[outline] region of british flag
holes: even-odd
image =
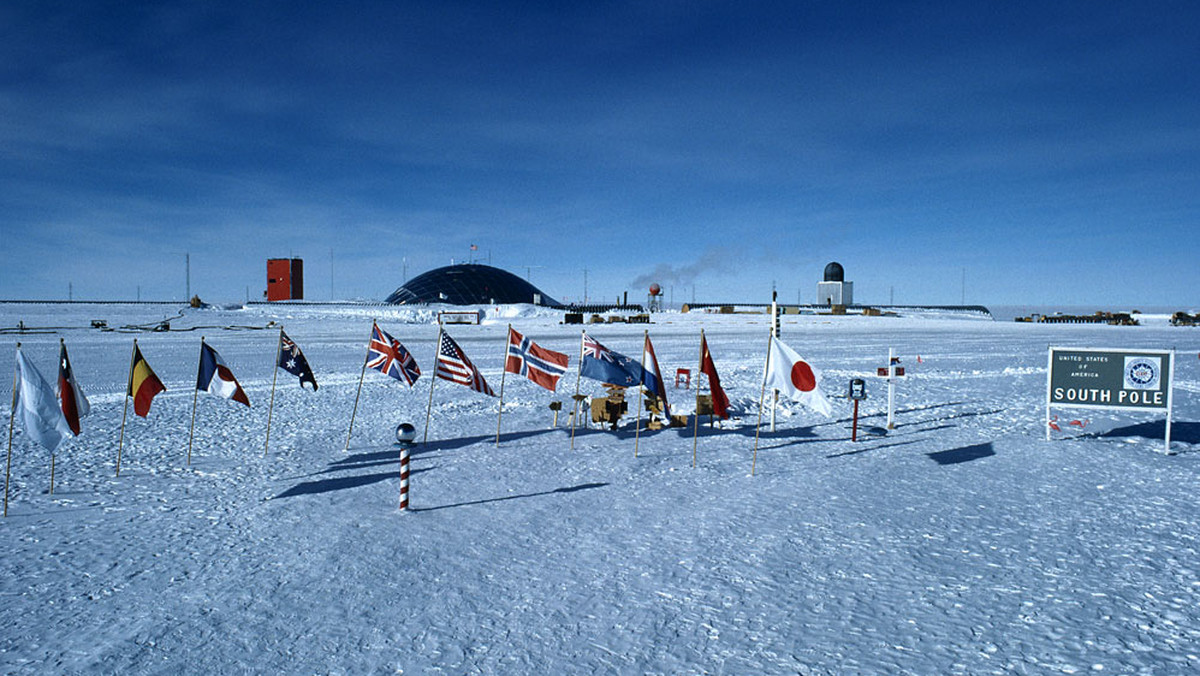
[[[440,340],[435,373],[436,377],[467,386],[474,390],[492,396],[496,396],[480,372],[474,366],[454,340],[446,333],[442,331]]]
[[[507,372],[526,376],[535,383],[552,391],[556,389],[558,381],[568,368],[569,359],[567,355],[542,348],[510,327],[505,368]]]
[[[397,379],[405,382],[411,387],[422,374],[415,360],[399,341],[380,329],[377,325],[373,325],[366,366]]]

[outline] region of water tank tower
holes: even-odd
[[[662,311],[662,287],[657,283],[652,283],[649,288],[647,303],[648,309],[651,312]]]

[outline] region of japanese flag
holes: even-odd
[[[786,397],[828,417],[832,416],[832,405],[819,386],[821,374],[819,370],[812,366],[793,350],[777,338],[772,337],[765,377],[766,387],[777,390]]]

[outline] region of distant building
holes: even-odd
[[[298,258],[290,259],[267,259],[267,286],[266,297],[268,301],[295,300],[303,300],[303,260]]]
[[[386,302],[393,304],[415,304],[442,303],[460,305],[510,304],[524,303],[553,307],[562,306],[558,301],[548,296],[527,281],[502,269],[480,264],[463,264],[438,268],[422,274],[410,280],[387,297]]]
[[[838,262],[830,262],[824,269],[824,281],[818,283],[816,305],[842,305],[846,306],[853,305],[853,283],[844,280],[845,273],[843,267]]]

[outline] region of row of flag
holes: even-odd
[[[29,435],[52,452],[67,435],[80,435],[80,419],[90,414],[90,404],[74,375],[65,342],[60,341],[58,388],[55,392],[18,347],[14,406]],[[579,376],[622,387],[642,386],[663,402],[666,415],[671,415],[664,378],[650,336],[645,336],[641,362],[612,350],[584,332],[581,337]],[[833,410],[819,385],[820,372],[777,337],[772,336],[763,385],[828,417]],[[523,376],[547,390],[555,391],[562,376],[569,370],[569,355],[543,347],[509,326],[503,372]],[[419,364],[401,342],[373,323],[364,368],[373,369],[413,387],[422,374]],[[434,376],[491,396],[497,396],[481,373],[450,334],[440,331]],[[196,389],[250,406],[249,397],[216,349],[202,339]],[[127,391],[136,415],[147,418],[154,397],[167,389],[141,353],[135,339]],[[308,383],[315,392],[319,387],[301,347],[280,330],[276,366],[297,377],[302,388]],[[708,377],[715,416],[728,419],[729,400],[723,388],[711,353],[702,332],[700,370]]]
[[[59,376],[55,392],[18,347],[13,409],[29,436],[53,453],[66,436],[81,434],[81,419],[89,414],[91,406],[74,376],[65,342],[60,341]],[[641,386],[662,402],[664,414],[670,419],[670,407],[662,371],[648,332],[644,338],[642,360],[637,360],[608,348],[582,331],[578,376],[622,387]],[[819,385],[821,373],[775,336],[771,337],[763,386],[829,417],[832,406]],[[552,392],[571,365],[569,356],[538,344],[509,326],[503,372],[521,376]],[[370,368],[414,387],[422,372],[415,358],[400,342],[373,322],[363,370]],[[487,396],[497,396],[477,367],[448,332],[439,331],[434,377],[462,385]],[[249,397],[217,350],[202,338],[196,388],[250,407]],[[135,339],[132,353],[125,404],[132,400],[135,415],[147,418],[154,397],[167,389],[142,354]],[[276,367],[297,377],[302,388],[307,384],[316,392],[318,385],[302,349],[280,329]],[[708,377],[714,415],[724,420],[729,417],[729,399],[721,385],[716,366],[702,330],[700,352],[700,371]],[[270,406],[273,411],[275,384],[273,380]],[[347,448],[354,428],[352,413]],[[270,436],[270,412],[268,413],[267,448]],[[500,412],[503,408],[503,383],[502,379]],[[125,421],[123,415],[121,437],[123,443]],[[194,401],[192,432],[194,436],[195,406]]]

